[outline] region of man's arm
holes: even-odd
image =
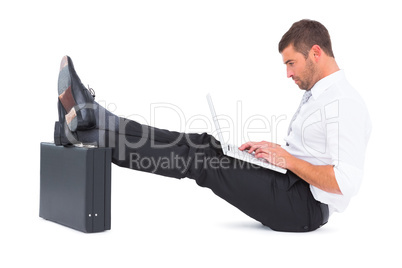
[[[258,158],[263,158],[273,164],[289,170],[291,171],[308,183],[326,192],[337,194],[342,194],[342,193],[336,180],[333,165],[313,165],[303,160],[297,158],[288,153],[288,152],[279,145],[273,143],[262,141],[264,142],[248,142],[239,147],[240,150],[246,150],[250,153],[255,152],[255,156]]]

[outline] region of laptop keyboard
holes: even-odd
[[[236,155],[238,157],[242,159],[253,159],[261,161],[263,159],[259,159],[254,156],[254,152],[249,154],[247,150],[243,151],[240,150],[237,146],[231,145],[227,145],[228,147],[228,151],[230,151]]]
[[[281,173],[286,173],[286,169],[281,168],[273,165],[266,160],[262,158],[256,158],[254,152],[249,154],[247,150],[243,151],[242,151],[236,146],[227,144],[226,147],[227,145],[228,154],[235,158],[257,165],[274,170]]]

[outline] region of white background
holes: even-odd
[[[346,267],[367,265],[393,267],[400,258],[401,225],[400,118],[401,27],[400,4],[396,1],[214,1],[84,1],[1,1],[0,8],[1,163],[0,196],[0,267],[21,267],[29,265],[44,267],[205,267]],[[288,119],[279,124],[274,137],[271,132],[265,139],[283,143],[287,125],[300,100],[302,92],[288,79],[276,44],[293,22],[305,18],[315,19],[323,23],[331,34],[335,56],[340,67],[344,69],[349,80],[365,99],[373,121],[373,130],[368,149],[364,182],[358,196],[354,198],[346,212],[334,215],[326,226],[315,232],[303,234],[278,233],[263,227],[191,180],[175,180],[112,166],[112,230],[96,234],[84,234],[39,218],[39,146],[41,141],[52,141],[53,125],[57,117],[57,80],[59,64],[63,55],[70,55],[82,80],[96,90],[97,100],[104,100],[109,109],[122,116],[141,116],[144,121],[150,122],[151,104],[161,102],[176,105],[188,119],[198,115],[210,116],[205,96],[210,91],[213,95],[218,113],[236,114],[236,101],[241,100],[244,117],[255,115],[275,116],[286,115]],[[157,127],[183,130],[176,112],[160,110],[152,120]]]

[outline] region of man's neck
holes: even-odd
[[[319,81],[324,78],[340,70],[334,58],[330,57],[326,57],[320,64],[320,65],[315,71],[316,76],[316,80],[313,86]],[[309,90],[312,88],[308,89]]]
[[[330,57],[328,57],[324,63],[324,65],[322,69],[323,70],[321,75],[321,79],[330,75],[340,70],[340,69],[337,64],[334,58]]]

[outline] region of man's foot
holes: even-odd
[[[89,91],[81,82],[74,68],[72,61],[69,56],[64,56],[61,62],[58,83],[58,101],[59,123],[56,122],[55,131],[55,143],[59,145],[66,145],[75,143],[76,141],[74,133],[79,130],[89,130],[95,128],[96,124],[94,98],[94,94]]]

